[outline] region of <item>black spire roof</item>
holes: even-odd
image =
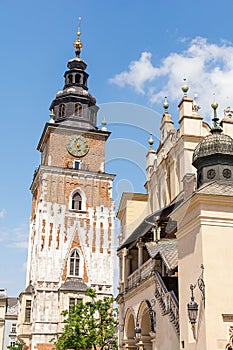
[[[61,123],[66,125],[75,126],[83,129],[90,130],[96,129],[96,121],[97,113],[99,108],[96,105],[96,100],[88,91],[88,79],[89,75],[86,71],[87,64],[80,56],[81,50],[83,45],[80,39],[80,26],[77,33],[78,39],[74,43],[76,57],[69,60],[67,65],[68,69],[64,74],[65,82],[63,90],[57,92],[55,99],[51,102],[50,110],[54,112],[52,114],[55,123]]]

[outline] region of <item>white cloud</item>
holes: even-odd
[[[129,65],[129,69],[128,73],[127,71],[122,72],[109,80],[110,82],[115,84],[121,87],[124,87],[125,85],[129,85],[135,88],[136,92],[143,94],[144,94],[144,83],[148,81],[152,81],[156,76],[160,70],[152,66],[151,60],[151,56],[152,56],[150,52],[143,52],[141,55],[140,59],[137,61],[132,61]]]
[[[180,89],[182,85],[182,80],[185,76],[190,89],[188,96],[193,97],[196,92],[198,95],[198,102],[202,109],[201,110],[204,115],[211,113],[210,105],[213,100],[213,93],[215,93],[216,100],[222,110],[228,105],[233,106],[232,88],[233,82],[233,47],[232,43],[222,42],[220,45],[208,43],[206,38],[198,37],[188,42],[186,41],[187,49],[179,53],[171,53],[161,61],[157,67],[153,65],[151,60],[152,56],[149,52],[143,52],[139,60],[131,62],[129,66],[129,70],[116,75],[110,81],[122,87],[129,86],[134,87],[136,93],[147,94],[149,101],[153,104],[162,103],[164,96],[168,96],[169,101],[178,103],[181,98],[182,94]]]
[[[6,214],[6,210],[3,208],[0,212],[0,218],[3,218]]]

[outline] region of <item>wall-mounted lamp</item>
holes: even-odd
[[[196,339],[196,337],[195,326],[198,313],[198,304],[195,302],[193,290],[194,290],[195,286],[191,284],[190,286],[191,292],[191,299],[189,303],[187,304],[188,316],[190,322],[192,327],[194,339]]]
[[[196,341],[196,335],[195,326],[198,314],[198,305],[195,301],[194,294],[194,289],[196,288],[197,284],[202,295],[202,298],[204,306],[205,308],[205,285],[203,277],[204,271],[204,267],[205,266],[201,265],[202,272],[198,279],[196,284],[192,284],[190,285],[191,295],[191,299],[189,303],[187,305],[188,317],[191,324],[194,338]]]

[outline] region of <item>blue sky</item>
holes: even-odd
[[[1,130],[0,145],[1,159],[0,188],[0,254],[1,258],[0,281],[0,288],[7,288],[9,296],[15,296],[25,288],[25,268],[27,256],[28,225],[31,207],[31,197],[29,189],[35,167],[39,165],[39,153],[35,150],[44,125],[49,118],[49,107],[57,91],[63,88],[63,77],[68,59],[74,56],[73,44],[79,16],[83,18],[81,29],[83,45],[82,56],[88,63],[89,83],[89,90],[95,96],[100,107],[99,122],[105,116],[112,134],[107,147],[107,170],[117,174],[114,193],[117,202],[123,190],[143,191],[145,158],[149,133],[153,131],[154,139],[158,138],[160,117],[163,111],[162,104],[166,94],[170,105],[169,110],[177,124],[177,106],[182,96],[180,88],[185,77],[190,88],[189,95],[198,94],[198,102],[201,107],[200,111],[208,121],[212,113],[210,107],[214,92],[219,105],[219,115],[223,115],[223,109],[229,105],[233,106],[232,84],[233,80],[233,45],[232,24],[233,0],[217,1],[184,1],[136,0],[82,1],[46,0],[34,1],[0,0],[0,74]]]

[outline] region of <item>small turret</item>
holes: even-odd
[[[201,136],[202,130],[202,121],[203,119],[197,112],[200,107],[195,106],[195,101],[191,98],[187,96],[187,92],[189,91],[189,88],[186,82],[186,79],[184,79],[184,84],[181,88],[183,95],[182,99],[178,106],[179,108],[179,117],[180,131],[180,135],[186,135]],[[193,109],[196,107],[197,111]]]
[[[211,106],[214,110],[213,125],[211,130],[211,134],[205,137],[196,147],[193,154],[193,160],[192,164],[196,167],[197,171],[197,187],[199,187],[204,183],[216,180],[232,180],[233,166],[233,139],[228,135],[223,134],[221,126],[219,124],[219,119],[217,115],[218,104],[214,101]]]
[[[173,123],[171,114],[168,113],[169,104],[167,100],[167,98],[166,96],[163,104],[164,112],[161,120],[160,131],[160,138],[162,145],[171,131],[172,130],[174,130],[174,123]]]

